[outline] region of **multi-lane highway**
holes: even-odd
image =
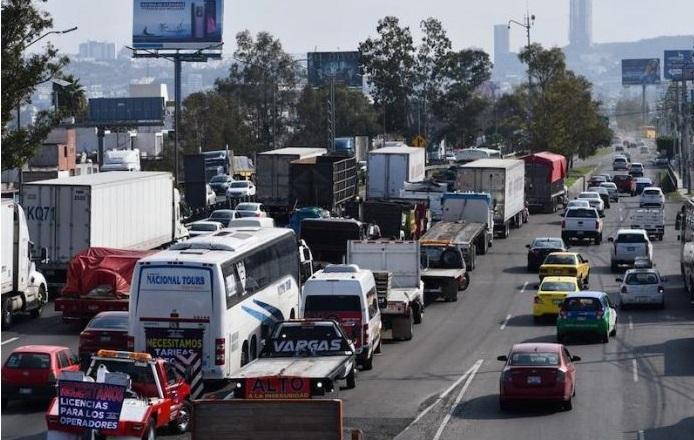
[[[496,240],[489,254],[479,258],[470,287],[457,303],[434,303],[426,309],[423,323],[417,327],[413,341],[385,344],[373,370],[359,373],[355,390],[340,391],[345,407],[346,426],[363,429],[367,439],[557,439],[646,439],[691,440],[694,436],[694,311],[685,295],[679,275],[679,246],[674,228],[675,213],[679,206],[675,200],[666,205],[666,233],[663,242],[654,242],[656,266],[666,278],[666,308],[619,311],[618,335],[608,343],[586,342],[570,344],[569,350],[583,359],[577,365],[577,392],[572,411],[563,411],[551,406],[539,406],[502,413],[498,406],[498,382],[502,365],[495,357],[506,353],[513,343],[532,341],[555,342],[555,327],[551,324],[535,325],[530,314],[537,274],[526,273],[526,245],[536,236],[560,236],[560,215],[533,215],[528,223],[505,240]],[[10,331],[1,333],[3,362],[11,348],[25,344],[64,344],[76,349],[78,328],[64,325],[55,313],[48,312],[39,320],[21,322]],[[43,439],[45,404],[14,404],[2,413],[2,439]],[[580,252],[591,262],[590,289],[605,291],[616,297],[618,275],[610,272],[610,244],[605,240],[601,246],[575,245],[572,250]],[[623,197],[620,203],[612,205],[605,219],[605,238],[628,223],[630,212],[638,207],[637,198]]]

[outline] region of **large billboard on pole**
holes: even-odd
[[[647,59],[622,59],[622,85],[643,85],[656,84],[660,82],[660,59],[656,58],[651,58]]]
[[[174,0],[166,1],[144,0],[133,0],[133,48],[138,49],[160,49],[167,50],[183,49],[198,50],[215,46],[222,42],[223,0]]]
[[[360,68],[360,54],[356,51],[351,52],[310,52],[307,54],[308,76],[309,85],[316,87],[327,84],[333,81],[339,84],[343,84],[349,87],[357,87],[361,88],[363,83]]]
[[[666,50],[664,53],[664,78],[666,79],[678,81],[694,79],[694,50]]]

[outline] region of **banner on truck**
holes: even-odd
[[[104,383],[61,380],[58,383],[58,409],[59,425],[93,430],[117,430],[123,402],[125,398],[126,386]]]
[[[174,0],[166,1],[144,0],[133,0],[133,49],[187,49],[194,50],[210,48],[222,43],[223,0]]]
[[[656,58],[652,58],[648,59],[622,59],[622,85],[643,85],[656,84],[660,83],[660,59]]]
[[[356,87],[361,88],[363,84],[360,68],[360,54],[356,51],[350,52],[311,52],[307,53],[308,73],[308,78],[309,84],[313,87],[317,87],[329,84],[332,80],[337,84],[342,84],[348,87]]]
[[[190,371],[191,397],[196,398],[202,394],[203,387],[202,374],[202,363],[204,330],[198,328],[188,329],[172,328],[145,328],[145,337],[146,351],[155,357],[163,358],[172,364],[182,377],[186,375],[186,370]]]

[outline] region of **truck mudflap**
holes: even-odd
[[[129,299],[98,300],[96,299],[84,298],[60,297],[55,299],[55,312],[62,312],[62,319],[66,321],[71,320],[79,320],[90,319],[100,312],[109,311],[128,311],[129,303]]]

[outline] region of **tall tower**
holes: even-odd
[[[578,48],[588,48],[592,43],[592,0],[570,0],[570,20],[569,41],[571,47]]]
[[[507,24],[494,25],[494,63],[497,67],[503,65],[509,56],[510,50],[510,43],[509,30]]]

